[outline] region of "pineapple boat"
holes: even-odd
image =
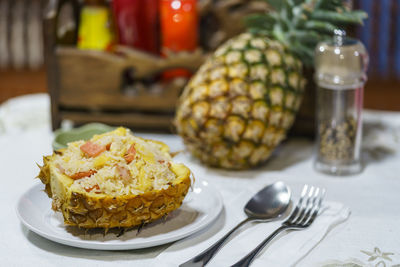
[[[179,208],[191,184],[190,170],[182,164],[173,163],[169,151],[169,147],[161,142],[134,137],[129,130],[121,127],[113,131],[99,135],[95,135],[90,141],[80,141],[69,143],[67,148],[55,151],[53,155],[44,157],[44,163],[38,176],[45,185],[45,192],[53,199],[52,206],[53,210],[62,212],[65,224],[86,228],[96,228],[131,227],[151,222],[160,218],[174,210]]]

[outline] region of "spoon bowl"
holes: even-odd
[[[247,203],[243,209],[248,217],[237,225],[212,246],[188,261],[179,266],[182,267],[205,266],[234,232],[247,223],[251,221],[258,221],[267,222],[281,217],[286,211],[290,204],[291,191],[283,182],[279,181],[265,187],[253,196]]]
[[[284,214],[288,207],[290,203],[291,195],[291,191],[283,182],[279,181],[265,187],[261,190],[249,200],[244,208],[246,215],[251,218],[258,219],[268,220],[269,219],[278,219]]]

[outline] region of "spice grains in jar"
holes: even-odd
[[[320,138],[318,147],[320,160],[324,162],[330,162],[335,161],[339,163],[344,163],[352,161],[354,157],[357,127],[357,124],[355,119],[351,117],[348,117],[341,121],[329,121],[331,120],[319,122],[318,129]]]

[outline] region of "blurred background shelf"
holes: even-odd
[[[46,75],[44,68],[33,71],[28,70],[18,71],[10,69],[0,71],[0,103],[5,101],[10,98],[26,94],[47,92]],[[365,91],[364,106],[365,108],[374,109],[394,111],[400,111],[400,82],[396,79],[370,78],[366,85]]]
[[[38,26],[41,21],[41,11],[46,6],[47,0],[0,0],[0,104],[12,97],[31,93],[48,92],[46,72],[43,66],[43,48],[42,29]],[[365,43],[369,50],[371,60],[369,77],[365,90],[365,108],[387,110],[400,111],[400,2],[396,0],[354,0],[354,6],[368,12],[370,17],[363,28],[354,31],[358,37]],[[199,0],[199,2],[208,2],[210,1]]]

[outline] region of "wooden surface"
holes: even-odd
[[[43,92],[47,92],[46,75],[44,69],[36,71],[22,71],[4,70],[0,71],[0,103],[12,97],[26,94]],[[364,106],[367,108],[374,109],[387,110],[400,111],[400,82],[393,79],[377,79],[371,78],[368,82],[365,91],[365,97],[364,95],[365,102]]]
[[[390,110],[396,111],[400,111],[400,79],[395,80],[394,78],[390,79],[386,79],[382,78],[381,79],[375,78],[371,78],[367,83],[364,94],[365,103],[364,101],[364,107],[371,109]]]
[[[43,92],[47,92],[46,77],[45,69],[41,69],[36,71],[24,71],[4,70],[0,70],[0,103],[12,97],[18,96],[26,94]]]

